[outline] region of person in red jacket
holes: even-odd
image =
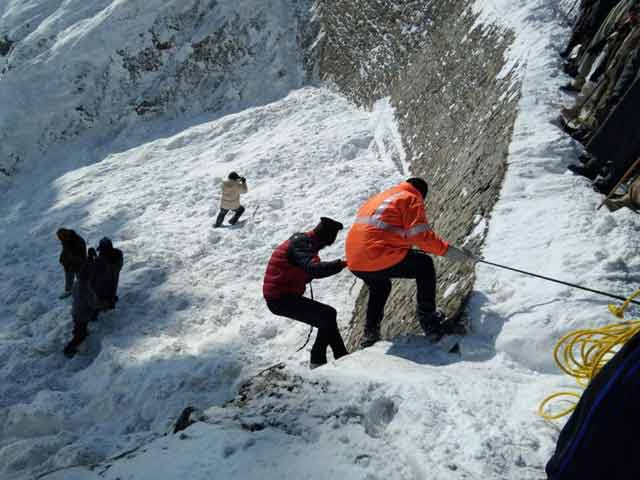
[[[426,335],[438,332],[445,319],[444,314],[436,309],[436,277],[433,261],[427,253],[443,256],[454,261],[474,260],[473,255],[466,251],[452,246],[433,231],[427,220],[424,204],[428,191],[428,184],[422,178],[412,178],[372,197],[361,207],[346,239],[346,254],[348,266],[352,273],[363,280],[369,289],[369,296],[364,334],[360,343],[361,348],[366,348],[380,339],[380,325],[384,315],[384,308],[391,291],[391,278],[417,279],[417,318]]]
[[[275,249],[268,263],[263,282],[263,294],[269,309],[272,313],[299,321],[318,328],[318,333],[310,355],[310,366],[314,368],[327,363],[327,346],[331,347],[335,360],[348,354],[337,325],[337,312],[333,307],[303,296],[308,283],[315,279],[325,278],[339,273],[346,267],[346,263],[340,259],[329,262],[322,262],[318,256],[320,250],[334,243],[339,231],[343,229],[343,224],[326,217],[322,217],[319,224],[311,231],[304,233],[297,233],[281,244]]]

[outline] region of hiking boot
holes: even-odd
[[[568,83],[562,86],[558,89],[566,93],[578,93],[582,90],[577,87],[571,82]]]
[[[615,184],[605,178],[598,178],[593,183],[593,189],[601,194],[608,195],[615,185]]]
[[[582,163],[586,165],[587,163],[593,159],[593,158],[590,154],[586,153],[588,154],[582,154],[578,156],[578,160]]]
[[[323,365],[327,363],[326,349],[322,349],[318,348],[314,345],[311,350],[310,355],[310,364]]]
[[[64,348],[63,353],[66,357],[70,359],[74,357],[77,352],[77,347],[73,341],[72,341]]]
[[[563,71],[568,75],[572,77],[576,77],[578,73],[578,66],[575,62],[569,61],[568,61],[563,64]]]
[[[434,335],[438,335],[446,333],[444,326],[448,320],[445,313],[439,309],[429,314],[428,314],[419,318],[419,322],[426,336]]]
[[[360,349],[368,348],[377,342],[381,339],[379,330],[374,331],[365,331],[360,341]]]
[[[326,364],[319,363],[315,363],[311,362],[309,364],[309,369],[312,370],[313,370],[322,366]]]
[[[596,179],[598,173],[596,170],[585,165],[570,164],[567,168],[572,172],[578,175],[584,176],[592,181]]]

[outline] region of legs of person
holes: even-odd
[[[380,337],[380,326],[384,316],[384,309],[392,288],[390,279],[381,272],[353,272],[356,276],[362,279],[367,286],[369,295],[367,307],[366,320],[364,331],[364,337],[372,337],[368,343],[377,341]]]
[[[433,261],[429,255],[423,252],[416,250],[410,250],[405,258],[399,263],[383,271],[390,278],[397,278],[416,279],[417,287],[417,292],[416,296],[417,304],[417,315],[419,319],[428,321],[436,309],[436,276]]]
[[[218,214],[215,225],[216,227],[220,227],[221,226],[228,211],[227,209],[221,208]]]
[[[234,210],[234,216],[230,219],[229,223],[234,226],[239,220],[242,215],[245,211],[245,207],[241,206],[238,209]]]
[[[268,300],[267,305],[271,312],[277,315],[287,317],[318,328],[318,333],[311,351],[311,362],[317,364],[326,363],[326,352],[327,346],[331,346],[335,358],[340,358],[348,353],[337,326],[337,311],[332,307],[304,297],[291,295],[282,297],[276,300]]]
[[[73,286],[76,275],[74,272],[69,269],[65,268],[64,273],[65,271],[65,283],[64,292],[66,296],[70,295],[72,291]]]
[[[89,320],[92,316],[92,312],[86,311],[73,311],[72,313],[73,323],[72,338],[65,348],[64,351],[65,356],[70,358],[74,356],[77,351],[77,347],[83,342],[88,335],[88,330],[87,325]]]

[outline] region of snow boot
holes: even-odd
[[[65,347],[63,351],[63,353],[66,357],[70,359],[74,357],[77,352],[77,346],[75,342],[71,340]]]
[[[380,340],[381,338],[379,330],[365,330],[365,331],[359,343],[360,349],[368,348]]]
[[[430,314],[418,317],[419,322],[424,332],[425,336],[441,336],[447,333],[446,325],[449,320],[446,315],[442,310],[438,309]]]

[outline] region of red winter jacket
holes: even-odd
[[[319,244],[314,231],[294,234],[291,238],[279,245],[274,251],[268,263],[263,282],[263,295],[266,300],[274,300],[286,295],[303,296],[307,284],[313,279],[324,278],[338,273],[346,266],[342,260],[337,260],[330,262],[322,262],[318,256]]]

